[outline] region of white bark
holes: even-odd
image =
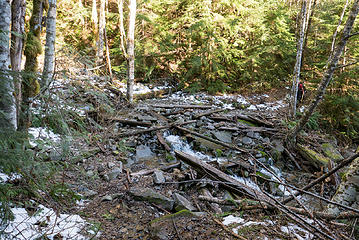
[[[11,16],[11,10],[10,3],[6,0],[0,0],[0,131],[7,131],[16,130],[17,126],[17,121],[16,106],[14,94],[14,86],[13,79],[9,73],[10,57],[9,39]]]
[[[56,0],[48,0],[49,4],[49,7],[47,15],[46,32],[45,56],[44,62],[43,75],[43,82],[45,87],[48,87],[49,84],[54,72],[55,50],[56,27]]]
[[[316,96],[300,120],[292,130],[288,133],[287,138],[288,142],[292,143],[296,141],[296,137],[298,133],[302,130],[308,121],[310,116],[311,116],[316,108],[323,97],[325,93],[327,87],[332,79],[334,72],[337,68],[338,62],[343,52],[347,42],[350,37],[350,33],[352,29],[359,10],[359,0],[355,0],[345,25],[341,39],[334,51],[333,56],[329,58],[328,63],[329,61],[328,67],[317,90]]]
[[[98,66],[103,64],[104,56],[104,34],[106,21],[105,18],[105,5],[106,1],[104,0],[100,0],[100,4],[99,21],[98,35],[97,44],[97,64]]]
[[[298,84],[300,80],[300,74],[302,58],[304,42],[306,26],[307,20],[306,22],[307,16],[307,0],[303,0],[303,5],[301,11],[301,27],[297,45],[297,50],[296,63],[294,68],[293,77],[292,93],[291,110],[291,114],[292,118],[294,118],[296,114],[297,97],[298,89]]]
[[[135,65],[134,44],[135,27],[136,9],[136,0],[130,0],[129,7],[130,12],[129,14],[129,18],[128,39],[127,44],[128,64],[128,71],[127,92],[127,98],[130,103],[134,102],[133,101],[133,93],[134,77]]]

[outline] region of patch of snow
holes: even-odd
[[[302,228],[297,225],[290,223],[286,226],[281,226],[281,231],[292,236],[295,236],[296,239],[301,240],[309,240],[314,239],[314,235],[309,232],[306,230]]]
[[[251,105],[246,109],[251,110],[257,110],[257,107],[255,105]]]
[[[0,172],[0,183],[2,183],[6,182],[10,180],[20,179],[22,176],[20,174],[12,173],[10,176],[4,173]]]
[[[227,226],[228,225],[232,224],[233,223],[243,223],[245,220],[243,218],[232,216],[234,215],[231,215],[227,216],[223,218],[223,222],[222,223]]]
[[[36,140],[48,141],[51,140],[49,141],[57,142],[61,140],[60,135],[54,133],[50,130],[42,127],[37,127],[39,128],[29,128],[28,133],[34,137],[32,139],[30,136],[30,145],[33,147],[37,146]]]
[[[88,226],[88,223],[78,215],[61,214],[57,215],[55,211],[39,204],[39,210],[30,217],[25,208],[11,208],[14,216],[14,220],[10,221],[3,234],[0,238],[2,240],[8,239],[27,240],[39,239],[45,236],[49,239],[58,239],[59,235],[61,235],[61,239],[76,239],[80,240],[89,239],[80,233]]]

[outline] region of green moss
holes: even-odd
[[[306,159],[312,161],[313,164],[317,164],[326,166],[328,164],[329,160],[329,159],[318,153],[302,145],[299,145],[298,143],[298,148],[301,150],[302,154],[306,156]]]
[[[42,47],[40,39],[36,36],[35,36],[33,32],[29,32],[29,33],[27,36],[26,44],[25,48],[24,53],[27,57],[32,57],[30,56],[38,57],[36,56],[42,53]]]
[[[173,219],[179,217],[191,217],[195,216],[192,212],[186,209],[179,211],[175,213],[166,215],[155,219],[150,222],[150,224],[153,224],[161,221],[165,221],[169,219]]]
[[[343,159],[343,158],[339,152],[329,143],[323,143],[322,146],[323,151],[325,156],[327,156],[329,158],[334,161],[339,161]]]
[[[238,119],[237,121],[246,125],[255,127],[257,126],[253,123],[242,119]]]

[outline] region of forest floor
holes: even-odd
[[[278,184],[260,179],[280,180],[300,188],[322,174],[324,170],[305,159],[298,152],[290,150],[295,160],[291,160],[285,153],[284,137],[289,128],[286,101],[287,89],[278,89],[262,94],[256,94],[211,96],[202,93],[192,94],[175,91],[171,88],[161,89],[154,95],[153,87],[143,86],[138,88],[153,90],[138,97],[134,104],[128,104],[124,99],[120,83],[111,84],[108,79],[86,71],[74,62],[64,75],[58,75],[55,83],[50,86],[50,95],[45,104],[40,102],[33,107],[41,112],[45,109],[57,108],[70,129],[75,129],[83,134],[71,134],[70,153],[65,156],[62,149],[51,146],[46,148],[34,147],[34,151],[44,152],[49,155],[48,161],[61,161],[63,168],[52,181],[64,186],[74,194],[62,194],[61,201],[55,201],[46,194],[44,198],[35,202],[56,210],[56,217],[60,213],[79,216],[87,222],[78,225],[79,230],[65,234],[65,229],[54,232],[52,224],[36,224],[38,232],[42,228],[47,229],[43,235],[51,239],[339,239],[355,239],[355,221],[336,221],[296,215],[291,211],[285,211],[281,208],[269,209],[265,202],[259,202],[249,194],[241,194],[208,171],[211,166],[237,181],[238,185],[256,193],[268,192],[278,203],[288,196],[290,190]],[[354,149],[317,130],[301,134],[301,143],[318,151],[321,143],[330,142],[346,157]],[[323,211],[328,203],[309,197],[300,197],[289,205],[319,211]],[[336,187],[328,180],[311,189],[313,193],[331,199]],[[196,167],[186,160],[180,158],[178,152],[188,154],[208,165]],[[56,130],[49,117],[44,117],[41,122],[52,130]],[[31,239],[18,232],[16,239]]]

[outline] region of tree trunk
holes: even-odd
[[[95,41],[94,45],[97,45],[98,39],[98,20],[97,5],[96,0],[93,0],[92,3],[92,10],[91,19],[92,23],[93,31],[95,37]]]
[[[46,33],[45,55],[43,73],[43,81],[45,87],[48,87],[49,85],[54,72],[55,50],[56,27],[56,0],[48,0],[49,2],[49,9],[47,14]]]
[[[18,115],[20,111],[19,107],[21,103],[22,99],[21,86],[21,76],[19,73],[21,70],[22,57],[24,44],[25,28],[25,20],[26,0],[13,0],[11,7],[12,16],[11,21],[11,44],[10,53],[11,67],[14,72],[17,72],[13,76],[15,79],[14,83],[16,96],[16,101],[17,113]],[[19,119],[18,116],[17,114],[17,119]]]
[[[336,194],[333,196],[332,201],[339,203],[346,206],[352,206],[356,208],[357,208],[359,202],[357,198],[359,194],[359,180],[358,182],[359,176],[359,158],[356,158],[351,164],[346,172],[343,177],[342,181],[337,190]],[[332,214],[336,215],[340,215],[341,210],[338,206],[334,205],[328,205],[328,207],[327,211]]]
[[[135,66],[134,45],[135,26],[136,10],[136,0],[130,0],[129,8],[130,12],[129,17],[128,40],[127,42],[128,66],[128,71],[127,92],[127,98],[130,103],[134,102],[133,101],[133,94],[134,76]]]
[[[121,48],[126,59],[127,59],[127,56],[125,44],[124,40],[126,37],[124,26],[123,7],[123,0],[118,0],[119,18],[120,37],[120,40]]]
[[[11,8],[9,2],[5,0],[0,0],[0,132],[7,131],[15,131],[17,127],[16,103],[14,96],[14,85],[12,76],[9,74],[10,56],[9,41],[9,37],[11,17]]]
[[[300,130],[302,130],[308,121],[309,118],[312,114],[319,103],[322,99],[325,93],[326,89],[328,85],[332,79],[334,71],[336,70],[339,59],[342,54],[348,39],[356,18],[358,14],[359,8],[359,0],[355,0],[347,20],[345,27],[344,26],[342,37],[335,50],[332,58],[328,59],[329,63],[328,67],[318,88],[316,95],[314,99],[307,110],[303,116],[293,129],[288,133],[287,137],[288,143],[293,143],[296,141],[296,137]]]
[[[296,63],[294,68],[293,77],[292,93],[291,110],[291,114],[292,118],[294,118],[296,114],[297,97],[298,89],[298,84],[300,80],[300,76],[301,62],[303,50],[303,46],[305,34],[306,24],[307,0],[304,0],[302,6],[300,18],[301,18],[299,22],[301,23],[300,25],[301,27],[299,37],[298,35],[297,52]]]
[[[24,80],[22,84],[23,99],[23,103],[21,107],[20,123],[19,127],[23,130],[27,130],[30,125],[30,116],[29,109],[31,102],[31,98],[37,95],[40,90],[40,86],[36,74],[38,70],[38,62],[37,57],[42,53],[42,47],[40,37],[42,26],[41,24],[42,22],[43,11],[46,6],[44,0],[33,0],[33,6],[32,15],[30,21],[30,28],[27,36],[24,53],[26,57],[25,68],[25,73]]]
[[[105,18],[105,0],[100,0],[100,4],[99,21],[98,35],[97,44],[97,65],[99,66],[103,64],[104,60],[104,34],[106,21]]]

